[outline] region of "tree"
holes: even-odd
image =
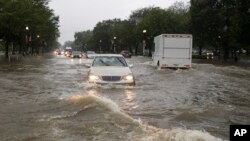
[[[177,10],[169,9],[165,10],[158,8],[154,8],[145,16],[137,26],[137,33],[141,40],[145,39],[146,41],[147,46],[149,50],[149,56],[153,55],[152,54],[152,50],[153,42],[154,37],[165,33],[175,33],[173,34],[180,33],[188,33],[189,28],[188,27],[188,18],[187,13],[186,11],[182,12],[181,10]],[[146,30],[146,37],[143,37],[142,31],[145,30]]]
[[[227,0],[191,0],[191,6],[190,11],[191,15],[192,31],[194,35],[196,45],[198,45],[200,49],[200,56],[202,49],[205,45],[210,46],[215,46],[212,48],[218,49],[218,46],[222,46],[219,48],[223,53],[223,57],[225,61],[229,58],[230,52],[236,61],[237,59],[237,49],[238,51],[247,37],[245,33],[249,33],[249,30],[247,30],[245,25],[249,25],[249,22],[244,23],[243,20],[246,21],[248,13],[249,2],[245,1]],[[247,5],[245,6],[242,5]]]
[[[84,51],[88,50],[88,44],[90,45],[91,43],[92,33],[93,35],[92,31],[88,30],[87,31],[77,32],[74,34],[74,38],[75,38],[74,42],[76,46],[77,49],[80,50],[86,50]]]
[[[34,41],[45,43],[44,44],[45,49],[49,50],[49,46],[45,46],[52,44],[56,39],[59,35],[58,26],[59,17],[54,16],[53,11],[48,8],[48,0],[37,0],[33,1],[29,0],[11,0],[13,1],[5,0],[0,0],[0,11],[1,9],[0,18],[0,29],[1,33],[0,34],[5,42],[5,47],[6,47],[5,51],[6,57],[8,57],[9,45],[10,43],[14,43],[15,45],[19,46],[19,53],[23,52],[27,52],[27,38],[33,38]],[[39,48],[34,49],[34,42],[29,42],[29,48],[31,51],[31,53]],[[34,40],[39,34],[40,40]],[[25,26],[29,26],[29,30],[25,30]]]
[[[74,46],[74,42],[72,41],[65,41],[64,45],[63,46],[64,48],[69,47],[70,47]]]
[[[250,51],[250,35],[249,37],[250,31],[250,8],[249,10],[250,6],[250,1],[248,0],[239,0],[241,1],[237,1],[238,9],[239,18],[238,16],[240,31],[240,37],[239,41],[242,46],[246,51],[247,49],[247,54],[249,57]]]

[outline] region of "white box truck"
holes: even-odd
[[[153,56],[152,55],[154,65],[156,65],[161,68],[165,68],[163,67],[170,68],[191,68],[192,56],[192,35],[188,34],[162,34],[154,38],[154,42],[155,48]]]

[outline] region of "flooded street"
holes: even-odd
[[[0,63],[0,141],[86,141],[92,140],[101,141],[162,141],[181,141],[185,140],[196,141],[202,141],[229,140],[229,125],[234,124],[250,124],[250,68],[243,68],[231,66],[215,66],[211,64],[193,64],[193,68],[189,70],[173,70],[169,69],[159,70],[152,66],[150,58],[138,57],[133,57],[127,61],[135,66],[132,69],[136,79],[136,86],[102,85],[88,84],[86,81],[88,68],[84,66],[91,60],[83,59],[72,59],[61,56],[48,56],[46,57],[35,57],[31,60],[25,59],[21,62]]]

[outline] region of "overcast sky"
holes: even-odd
[[[61,36],[59,37],[59,41],[62,45],[66,41],[70,40],[73,41],[74,39],[74,33],[79,31],[88,30],[92,30],[95,26],[97,22],[109,19],[119,18],[122,19],[128,19],[128,18],[132,11],[142,8],[151,6],[155,6],[163,8],[167,8],[177,1],[177,0],[51,0],[49,5],[51,9],[54,9],[55,14],[60,17],[60,30]],[[187,3],[190,0],[178,0]]]

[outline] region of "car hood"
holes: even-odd
[[[132,73],[129,67],[114,67],[108,66],[110,67],[91,67],[90,70],[90,74],[98,75],[99,76],[122,76],[127,75]]]
[[[95,54],[87,54],[87,57],[89,58],[93,58],[97,55]]]

